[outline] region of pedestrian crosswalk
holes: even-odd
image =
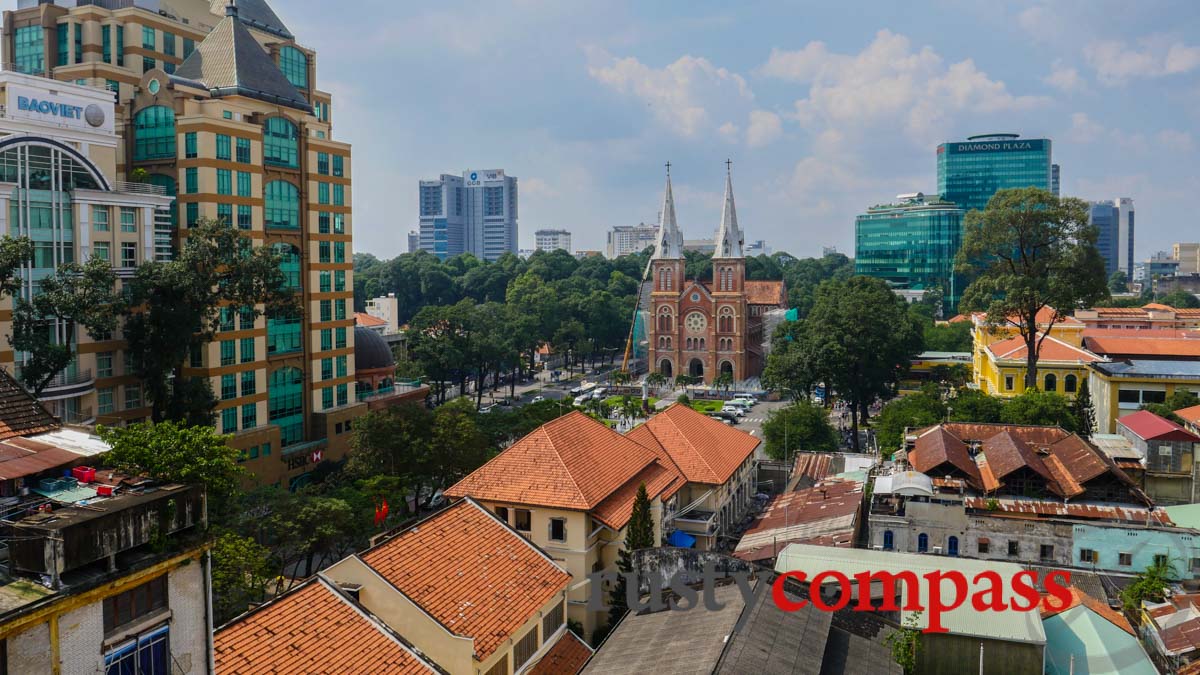
[[[762,423],[766,421],[766,417],[742,417],[744,418],[739,418],[739,422],[744,423]]]

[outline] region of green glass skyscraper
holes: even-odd
[[[999,189],[1036,187],[1055,192],[1057,182],[1051,156],[1051,139],[1022,139],[1016,134],[990,134],[970,137],[965,141],[943,143],[937,147],[938,171],[938,191],[941,198],[958,204],[965,211],[984,208],[989,200]]]
[[[948,317],[957,311],[957,305],[963,289],[962,281],[953,274],[954,261],[962,240],[963,210],[955,204],[917,193],[897,196],[898,203],[873,207],[855,219],[856,238],[855,259],[856,274],[884,279],[897,290],[925,291],[940,290],[943,296],[943,313]]]

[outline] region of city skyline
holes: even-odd
[[[417,181],[460,167],[497,165],[522,178],[523,222],[518,248],[532,248],[535,227],[568,227],[580,249],[603,249],[608,228],[656,220],[663,163],[670,159],[681,204],[679,222],[686,231],[715,230],[725,158],[732,158],[738,170],[745,234],[797,255],[819,255],[823,245],[852,251],[854,214],[903,192],[936,192],[936,145],[941,142],[994,131],[1053,140],[1064,194],[1091,201],[1129,195],[1139,206],[1138,260],[1187,236],[1188,206],[1200,180],[1194,156],[1200,85],[1200,13],[1186,2],[1164,2],[1128,7],[1117,4],[977,3],[925,9],[881,7],[869,14],[850,7],[779,8],[751,3],[734,12],[710,2],[683,10],[620,5],[599,9],[528,2],[465,10],[378,7],[349,15],[328,4],[305,0],[280,9],[322,54],[349,138],[360,148],[360,250],[388,258],[406,250],[404,234],[416,225]],[[467,91],[483,106],[429,106],[438,97],[459,98]],[[945,25],[977,26],[979,30],[944,31]],[[337,49],[346,40],[364,49]]]

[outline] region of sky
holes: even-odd
[[[1133,197],[1136,208],[1136,255],[1140,261],[1178,241],[1200,240],[1200,222],[1194,210],[1200,185],[1200,2],[1189,0],[1012,2],[1004,0],[911,0],[907,2],[576,2],[531,0],[487,3],[277,0],[272,4],[302,45],[317,50],[317,87],[333,94],[334,138],[353,143],[355,250],[386,258],[402,253],[418,220],[418,181],[464,170],[501,168],[518,179],[520,248],[532,248],[536,228],[572,230],[575,249],[602,249],[611,226],[655,222],[661,204],[665,162],[670,161],[678,220],[686,238],[711,238],[719,223],[726,159],[731,159],[738,216],[746,237],[799,256],[817,255],[828,245],[853,255],[854,216],[903,192],[936,192],[936,145],[991,131],[1053,140],[1053,160],[1062,166],[1062,194],[1091,200]]]

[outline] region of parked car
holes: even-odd
[[[731,414],[739,418],[745,416],[745,411],[739,407],[733,406],[723,406],[721,412]]]
[[[592,393],[591,398],[595,400],[602,400],[605,396],[608,390],[604,388],[596,388]]]
[[[493,411],[496,406],[494,405],[488,405],[481,408],[477,411],[481,414],[487,414]]]
[[[590,398],[590,394],[584,394],[576,397],[573,402],[575,406],[581,406],[585,405]]]
[[[728,401],[723,404],[723,409],[736,409],[741,411],[746,412],[750,410],[751,406],[743,402],[732,401]]]
[[[545,400],[545,397],[541,395],[536,395],[538,396],[534,396],[531,400],[531,403],[537,403],[541,402]]]
[[[728,425],[734,425],[738,423],[738,417],[737,413],[720,411],[721,412],[714,412],[709,414],[710,417],[721,420],[723,422]]]

